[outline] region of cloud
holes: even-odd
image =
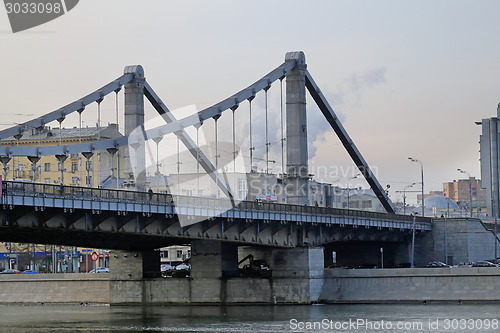
[[[378,68],[368,69],[361,73],[353,73],[346,78],[345,87],[345,94],[350,96],[349,101],[355,106],[360,106],[363,95],[366,91],[375,87],[382,84],[386,83],[385,75],[386,71],[386,68],[380,67]]]
[[[323,91],[329,103],[332,107],[337,116],[342,123],[346,120],[346,114],[341,111],[345,108],[360,107],[364,93],[373,88],[386,82],[385,76],[386,68],[380,67],[366,70],[360,73],[354,72],[341,82],[340,86],[334,92],[330,90]],[[332,130],[330,125],[315,105],[308,104],[308,142],[309,158],[313,158],[316,154],[316,143],[326,141],[325,134]]]

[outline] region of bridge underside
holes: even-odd
[[[149,250],[177,244],[187,244],[194,240],[213,240],[236,243],[242,245],[276,247],[315,246],[358,241],[372,243],[408,243],[409,230],[342,224],[303,223],[279,221],[217,218],[211,218],[189,226],[181,227],[176,215],[148,214],[137,213],[117,214],[116,212],[102,211],[98,213],[81,210],[70,211],[57,208],[35,209],[31,207],[15,207],[0,209],[0,241],[94,247],[99,248],[129,250]]]

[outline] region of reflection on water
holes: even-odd
[[[485,304],[471,305],[446,304],[440,305],[326,305],[304,306],[144,306],[117,307],[97,306],[0,306],[0,332],[264,332],[268,333],[279,332],[331,332],[335,331],[352,332],[465,332],[477,331],[486,332],[499,332],[500,328],[490,324],[490,329],[485,329],[486,320],[500,320],[498,305]],[[446,321],[446,319],[459,319],[469,320],[465,329],[460,329],[460,322]],[[315,322],[323,323],[324,326],[308,327]],[[349,320],[353,323],[357,322],[360,326],[346,326]],[[406,328],[396,329],[397,324],[407,324]],[[428,327],[436,322],[439,327]],[[407,323],[420,324],[410,327]],[[450,328],[444,327],[448,323]],[[337,326],[343,323],[344,327]]]

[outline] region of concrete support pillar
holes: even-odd
[[[125,135],[131,135],[137,138],[143,138],[136,144],[129,145],[124,157],[125,163],[125,178],[131,176],[135,179],[136,185],[140,188],[144,188],[145,184],[146,165],[145,160],[145,145],[143,133],[144,127],[144,84],[145,80],[142,66],[138,65],[136,66],[126,66],[124,72],[125,74],[129,73],[135,75],[135,79],[125,85],[124,96],[124,109]]]
[[[191,249],[192,253],[191,262],[191,302],[196,303],[219,303],[225,301],[225,285],[222,281],[224,278],[238,275],[238,252],[237,245],[234,244],[208,240],[197,240],[191,242]]]
[[[146,295],[144,291],[144,278],[160,277],[160,258],[159,251],[142,251],[144,252],[129,251],[113,250],[110,255],[109,270],[110,268],[110,304],[117,304],[147,303]]]
[[[273,298],[275,303],[313,303],[319,300],[320,295],[323,284],[324,270],[324,259],[323,248],[296,247],[287,249],[274,249],[272,253],[272,260],[271,264],[273,284]]]
[[[303,52],[290,52],[286,54],[286,60],[293,59],[297,61],[297,66],[292,70],[286,74],[286,125],[287,165],[286,200],[287,204],[304,205],[308,204],[308,159],[307,136],[306,99],[305,74],[306,66],[305,60],[305,56]]]

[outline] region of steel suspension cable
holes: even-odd
[[[250,172],[252,172],[253,166],[253,151],[255,148],[253,147],[252,136],[252,102],[255,97],[256,96],[251,96],[253,97],[248,98],[249,104],[249,141],[250,149],[249,147],[250,155]]]
[[[119,135],[119,100],[118,95],[121,88],[115,90],[115,96],[116,116],[116,136],[118,139]],[[119,148],[118,146],[116,153],[117,166],[116,169],[116,188],[119,189],[120,168],[119,152]]]
[[[218,169],[219,156],[220,157],[218,153],[218,120],[220,117],[220,115],[216,115],[214,118],[215,124],[215,146],[216,150],[215,161],[216,161],[215,166],[216,171],[218,171],[219,167]],[[216,197],[219,198],[219,190],[218,177],[216,177]]]
[[[79,142],[81,145],[82,141],[82,113],[84,109],[83,108],[78,110],[79,118]],[[81,185],[83,175],[82,172],[82,159],[83,155],[80,153],[79,163],[80,162],[79,168],[80,170],[80,175],[79,180],[80,178],[80,184],[79,184],[81,187],[82,183]]]
[[[280,112],[281,120],[280,118],[281,130],[281,161],[282,177],[282,181],[284,181],[285,174],[284,161],[284,125],[283,120],[284,122],[283,107],[283,90],[282,86],[283,81],[283,77],[281,78],[280,79]]]
[[[97,132],[97,138],[99,142],[101,135],[100,131],[101,113],[101,102],[103,101],[103,97],[102,94],[100,98],[96,101],[98,105],[98,111]],[[101,154],[99,151],[97,154],[97,187],[100,187],[100,175]],[[96,167],[92,168],[92,174],[95,180],[95,168]],[[90,178],[88,180],[89,184],[91,183]],[[94,156],[92,156],[92,160],[94,161]],[[90,159],[89,162],[90,164]]]
[[[181,165],[180,158],[180,140],[178,136],[177,138],[177,191],[176,191],[179,196],[180,194],[180,163]]]
[[[201,123],[197,125],[196,126],[196,145],[198,149],[196,153],[197,172],[197,195],[199,198],[200,194],[200,179],[199,170],[200,166],[199,155],[199,129],[201,125]]]
[[[233,143],[232,141],[233,147],[233,190],[236,189],[236,156],[235,137],[235,111],[237,108],[237,106],[232,108],[232,137]]]
[[[269,173],[269,145],[270,145],[268,137],[268,91],[270,87],[269,85],[268,87],[264,88],[265,94],[265,132],[266,160],[266,174]]]

